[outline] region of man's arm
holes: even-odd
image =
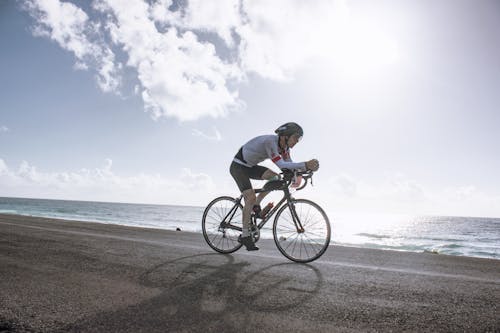
[[[286,161],[279,155],[275,157],[271,160],[281,169],[290,169],[292,170],[297,169],[303,171],[307,170],[306,169],[306,164],[305,162],[301,162],[297,163],[296,162]]]

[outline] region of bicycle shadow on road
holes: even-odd
[[[291,263],[283,263],[258,267],[245,261],[235,261],[234,256],[209,253],[183,257],[156,265],[145,272],[139,278],[139,283],[146,287],[158,288],[161,292],[155,297],[141,303],[111,312],[102,313],[93,318],[89,318],[71,326],[70,330],[84,330],[89,327],[101,331],[177,331],[181,330],[194,331],[232,331],[241,330],[241,325],[248,316],[258,318],[267,315],[281,314],[307,304],[319,291],[323,283],[323,278],[320,271],[312,265]]]

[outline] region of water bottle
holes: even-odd
[[[261,209],[260,216],[262,219],[265,218],[265,217],[272,208],[273,208],[274,204],[275,203],[272,202],[268,203],[262,210]]]

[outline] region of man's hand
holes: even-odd
[[[311,160],[306,162],[306,168],[307,170],[316,171],[319,169],[319,161],[315,159],[313,159]]]

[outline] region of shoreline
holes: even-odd
[[[0,328],[7,332],[154,332],[175,331],[208,332],[260,331],[321,332],[422,331],[443,332],[456,331],[479,332],[495,332],[500,330],[498,307],[500,303],[500,261],[491,259],[333,246],[318,260],[309,264],[292,263],[280,254],[272,241],[259,240],[260,251],[251,252],[241,250],[229,255],[221,255],[211,250],[200,234],[156,229],[146,229],[109,224],[91,223],[0,214]],[[242,329],[242,318],[246,318],[246,326]]]
[[[135,234],[143,232],[152,233],[158,232],[168,234],[169,236],[184,235],[190,237],[198,237],[201,239],[200,246],[210,252],[216,253],[207,245],[200,232],[167,229],[129,225],[91,221],[66,219],[47,217],[31,216],[16,214],[6,214],[0,213],[0,227],[5,217],[17,220],[23,220],[26,218],[33,222],[52,223],[58,225],[66,225],[67,227],[82,228],[86,230],[99,230],[118,231],[122,229]],[[385,254],[394,256],[398,256],[406,254],[412,256],[417,256],[421,255],[426,256],[447,257],[449,258],[469,260],[473,261],[477,260],[486,262],[490,261],[494,264],[500,264],[500,259],[460,255],[453,255],[423,251],[418,252],[416,251],[388,249],[365,247],[353,245],[335,244],[331,243],[327,254],[333,247],[338,251],[347,252],[354,251],[366,254],[372,252],[375,256],[379,254],[381,255]],[[275,247],[274,239],[262,239],[268,247]],[[238,251],[237,253],[245,253],[245,251]],[[98,233],[92,235],[99,237]],[[75,232],[76,236],[80,233]],[[321,257],[318,261],[322,261]],[[497,281],[500,282],[500,277]]]
[[[142,226],[127,224],[114,223],[110,222],[80,219],[74,218],[76,219],[66,218],[28,215],[9,213],[0,213],[0,218],[3,216],[7,217],[11,216],[14,217],[18,216],[22,217],[38,219],[53,220],[64,221],[70,223],[85,223],[101,225],[117,226],[121,226],[129,228],[133,228],[149,230],[170,231],[176,231],[173,226],[171,229],[163,228],[159,228],[156,226]],[[457,257],[474,258],[487,259],[500,261],[500,258],[494,258],[490,256],[470,256],[458,254],[449,254],[436,252],[432,250],[418,250],[399,249],[379,247],[369,246],[362,246],[358,244],[335,243],[331,240],[330,246],[350,248],[371,250],[380,251],[389,251],[409,253],[426,254]],[[197,234],[201,234],[201,231],[184,230],[179,226],[181,232]]]
[[[28,200],[60,201],[69,202],[95,203],[104,204],[112,204],[135,205],[141,205],[164,206],[177,206],[182,207],[203,209],[207,206],[201,206],[181,204],[154,203],[129,202],[113,201],[97,201],[89,200],[67,199],[42,198],[26,197],[20,197],[0,196],[0,199],[4,198],[5,199]],[[500,216],[470,215],[464,215],[442,214],[412,214],[400,213],[403,215],[427,217],[447,217],[451,218],[492,219],[500,219]],[[345,211],[340,213],[342,214],[345,213],[350,214],[354,212],[350,211]],[[392,214],[386,213],[390,215]]]

